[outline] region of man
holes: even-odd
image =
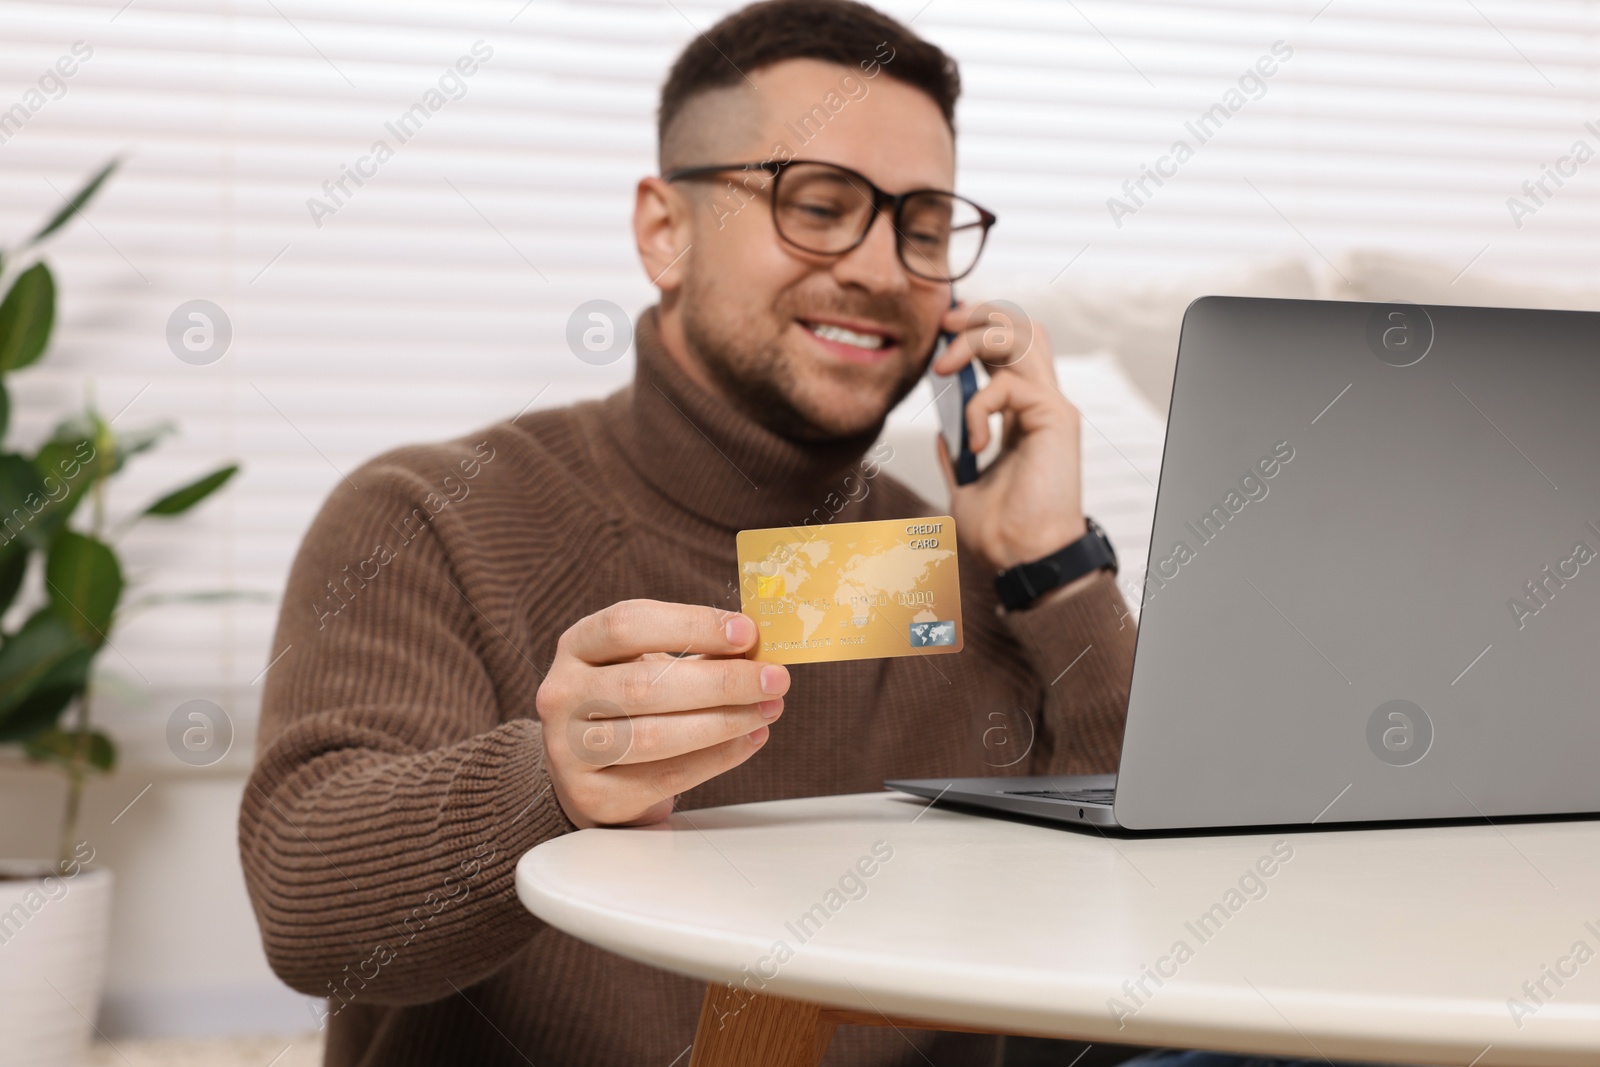
[[[269,960],[290,986],[328,999],[327,1063],[670,1064],[692,1038],[704,985],[611,955],[540,924],[514,898],[513,864],[530,847],[577,828],[655,823],[679,808],[878,789],[883,778],[992,773],[981,738],[993,712],[1027,712],[1037,739],[1014,773],[1089,773],[1116,767],[1134,634],[1110,572],[1093,571],[1005,612],[991,583],[999,571],[1050,555],[1082,537],[1078,414],[1058,389],[1043,333],[1023,327],[1000,336],[968,306],[951,307],[951,282],[971,267],[991,216],[953,197],[956,65],[940,51],[885,16],[844,0],[775,0],[734,14],[688,45],[661,93],[659,176],[638,182],[633,223],[641,264],[661,299],[638,319],[635,383],[603,401],[528,415],[450,444],[402,449],[371,462],[333,494],[306,537],[289,582],[264,702],[258,761],[240,813],[243,862]],[[988,415],[1003,416],[1004,452],[976,483],[953,489],[966,632],[960,654],[784,667],[745,659],[758,630],[738,609],[734,547],[739,529],[922,516],[936,510],[894,480],[890,456],[869,451],[890,411],[922,376],[940,329],[957,335],[934,368],[947,373],[977,358],[991,370],[967,417],[976,450],[988,443]],[[825,1061],[832,1064],[994,1063],[998,1038],[930,1033],[843,1027]],[[629,744],[597,759],[588,712],[599,705],[625,712]]]

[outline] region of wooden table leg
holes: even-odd
[[[713,982],[708,985],[702,1006],[689,1067],[817,1067],[838,1024],[825,1018],[819,1006],[772,996],[755,996],[736,986]]]
[[[990,1029],[874,1012],[832,1008],[766,995],[758,996],[726,983],[709,983],[704,997],[689,1067],[817,1067],[838,1025],[888,1026],[906,1030],[937,1030],[976,1033],[996,1033]]]

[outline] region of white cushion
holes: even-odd
[[[1005,298],[1014,302],[1045,327],[1056,355],[1075,355],[1109,351],[1121,360],[1131,381],[1160,412],[1167,409],[1182,318],[1190,302],[1203,295],[1230,295],[1309,299],[1323,295],[1323,288],[1304,260],[1286,259],[1264,264],[1150,281],[1121,278],[1098,280],[1074,270],[1044,290],[1019,287],[1009,292],[998,282],[981,293],[961,293],[965,299]]]
[[[1401,300],[1413,303],[1505,307],[1600,310],[1600,289],[1579,289],[1508,280],[1476,267],[1463,271],[1464,264],[1450,265],[1388,251],[1370,249],[1351,252],[1341,262],[1342,277],[1334,276],[1334,295],[1340,298],[1379,301]]]

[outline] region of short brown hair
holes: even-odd
[[[939,47],[920,38],[900,22],[864,4],[847,0],[762,0],[730,14],[688,44],[675,61],[662,90],[658,118],[658,140],[663,144],[670,125],[691,98],[708,90],[738,85],[749,73],[788,59],[814,59],[854,68],[866,60],[883,60],[882,72],[923,92],[937,104],[952,131],[955,105],[961,89],[957,63]],[[885,61],[880,48],[886,44],[893,61]]]

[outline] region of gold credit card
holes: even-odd
[[[742,611],[757,621],[760,637],[751,659],[788,664],[959,652],[963,646],[955,525],[949,515],[918,518],[751,530],[736,535]]]

